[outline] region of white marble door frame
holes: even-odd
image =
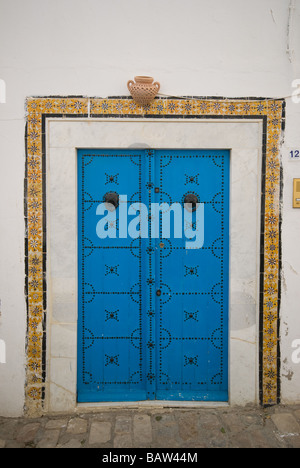
[[[72,119],[48,118],[46,127],[47,219],[47,280],[48,304],[47,327],[47,373],[45,403],[47,411],[74,411],[76,407],[77,337],[77,148],[136,148],[140,147],[165,148],[230,149],[230,248],[229,367],[229,404],[256,404],[259,400],[258,370],[259,314],[259,276],[261,161],[262,120],[212,120],[140,119]],[[178,403],[167,402],[171,406]],[[192,403],[198,406],[202,403]]]

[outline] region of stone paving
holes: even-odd
[[[219,407],[211,408],[163,408],[99,409],[93,412],[82,411],[71,414],[46,415],[36,419],[22,418],[8,418],[0,417],[0,448],[97,448],[124,449],[125,453],[127,448],[168,449],[181,448],[185,449],[200,448],[300,448],[300,406],[280,406],[265,408],[258,407],[244,408]]]

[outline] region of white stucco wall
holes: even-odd
[[[0,99],[0,209],[1,223],[0,258],[0,339],[6,343],[6,363],[0,362],[0,415],[22,415],[24,400],[25,364],[26,308],[24,293],[24,190],[23,185],[25,157],[24,139],[25,125],[24,103],[27,96],[68,95],[101,96],[128,95],[126,83],[137,74],[149,74],[161,83],[161,93],[169,95],[187,95],[241,97],[256,96],[284,97],[293,94],[292,81],[300,78],[300,0],[167,0],[29,0],[0,0],[0,78],[6,83],[6,100]],[[286,402],[300,401],[300,364],[292,363],[293,341],[300,338],[299,301],[300,250],[297,243],[300,230],[300,210],[292,209],[292,178],[300,176],[300,162],[290,162],[284,150],[283,155],[284,188],[283,192],[282,259],[283,271],[281,313],[282,400]],[[300,104],[296,104],[289,98],[287,103],[285,140],[283,150],[300,147]]]

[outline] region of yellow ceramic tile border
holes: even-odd
[[[45,387],[45,321],[46,317],[45,254],[45,209],[44,162],[45,158],[44,141],[45,132],[44,125],[46,117],[84,117],[92,119],[100,116],[109,118],[130,117],[145,118],[149,117],[162,118],[242,118],[246,119],[261,118],[264,122],[265,131],[262,144],[265,171],[262,196],[264,212],[262,227],[260,307],[260,395],[262,405],[277,404],[279,396],[278,364],[279,360],[278,339],[278,314],[280,298],[280,166],[280,143],[284,114],[284,100],[225,99],[213,98],[156,98],[151,105],[144,107],[137,106],[131,98],[111,98],[107,99],[72,97],[27,98],[26,154],[27,158],[25,184],[26,191],[25,208],[27,226],[26,249],[26,281],[28,310],[27,349],[27,373],[25,405],[28,413],[43,411]]]

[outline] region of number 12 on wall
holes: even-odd
[[[289,151],[289,158],[292,160],[300,160],[300,150],[298,149],[293,150]]]

